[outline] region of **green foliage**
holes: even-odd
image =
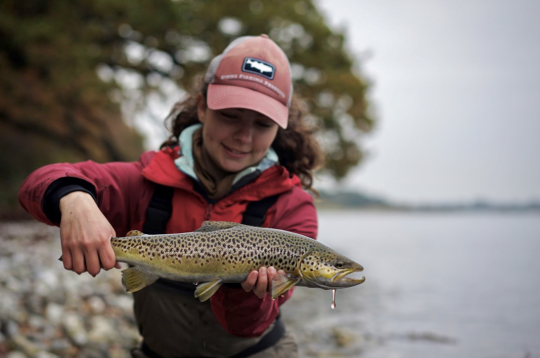
[[[363,159],[359,138],[375,124],[369,113],[366,99],[367,83],[355,71],[356,63],[344,48],[344,34],[330,30],[312,0],[179,0],[175,1],[85,0],[60,1],[3,0],[0,4],[0,140],[2,144],[2,156],[9,152],[17,159],[2,161],[4,173],[0,179],[3,186],[26,175],[38,166],[55,161],[91,159],[102,161],[135,159],[142,150],[142,137],[122,119],[121,106],[128,100],[144,109],[149,94],[170,95],[170,84],[174,83],[179,89],[189,90],[204,71],[211,58],[222,51],[231,40],[239,36],[267,33],[286,51],[292,64],[296,91],[309,108],[327,157],[327,170],[339,179]],[[9,169],[13,165],[18,166],[16,170]]]

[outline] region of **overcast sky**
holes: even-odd
[[[499,201],[540,199],[540,0],[317,0],[333,28],[346,29],[349,49],[363,59],[362,70],[374,84],[370,95],[379,122],[376,130],[364,143],[370,157],[346,180],[345,185],[396,200],[413,202],[474,200],[480,198]]]

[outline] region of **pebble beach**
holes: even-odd
[[[13,358],[35,358],[74,357],[86,358],[101,357],[121,358],[130,357],[129,349],[139,343],[139,336],[132,312],[132,298],[122,287],[120,270],[112,270],[93,277],[86,273],[81,275],[65,270],[58,259],[61,255],[58,228],[48,226],[35,222],[0,223],[0,357]]]

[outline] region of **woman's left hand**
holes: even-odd
[[[247,278],[241,285],[246,292],[254,291],[255,295],[262,299],[266,294],[271,292],[272,285],[271,284],[273,279],[277,272],[274,267],[267,268],[263,266],[257,271],[253,271],[249,274]]]

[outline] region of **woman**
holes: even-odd
[[[321,152],[310,130],[304,122],[304,116],[293,96],[289,61],[282,50],[265,35],[254,37],[241,37],[232,42],[223,53],[212,60],[200,91],[173,108],[169,117],[172,123],[172,134],[159,152],[144,152],[139,162],[98,164],[91,161],[73,164],[55,164],[38,169],[25,180],[18,196],[23,207],[39,220],[51,225],[59,225],[64,267],[79,274],[86,271],[95,277],[102,268],[107,270],[118,266],[109,241],[111,237],[124,235],[131,229],[143,230],[162,220],[162,231],[169,233],[194,231],[206,220],[243,222],[252,203],[269,202],[262,225],[299,233],[315,239],[317,234],[317,217],[311,196],[302,189],[311,189],[313,171],[322,161]],[[278,318],[279,306],[289,299],[293,290],[273,301],[268,294],[269,284],[277,271],[272,267],[262,267],[257,271],[253,271],[241,285],[223,286],[209,301],[201,303],[193,297],[193,287],[162,280],[134,294],[136,319],[144,341],[142,347],[131,352],[135,357],[297,357],[296,343]],[[167,211],[159,209],[165,197]]]

